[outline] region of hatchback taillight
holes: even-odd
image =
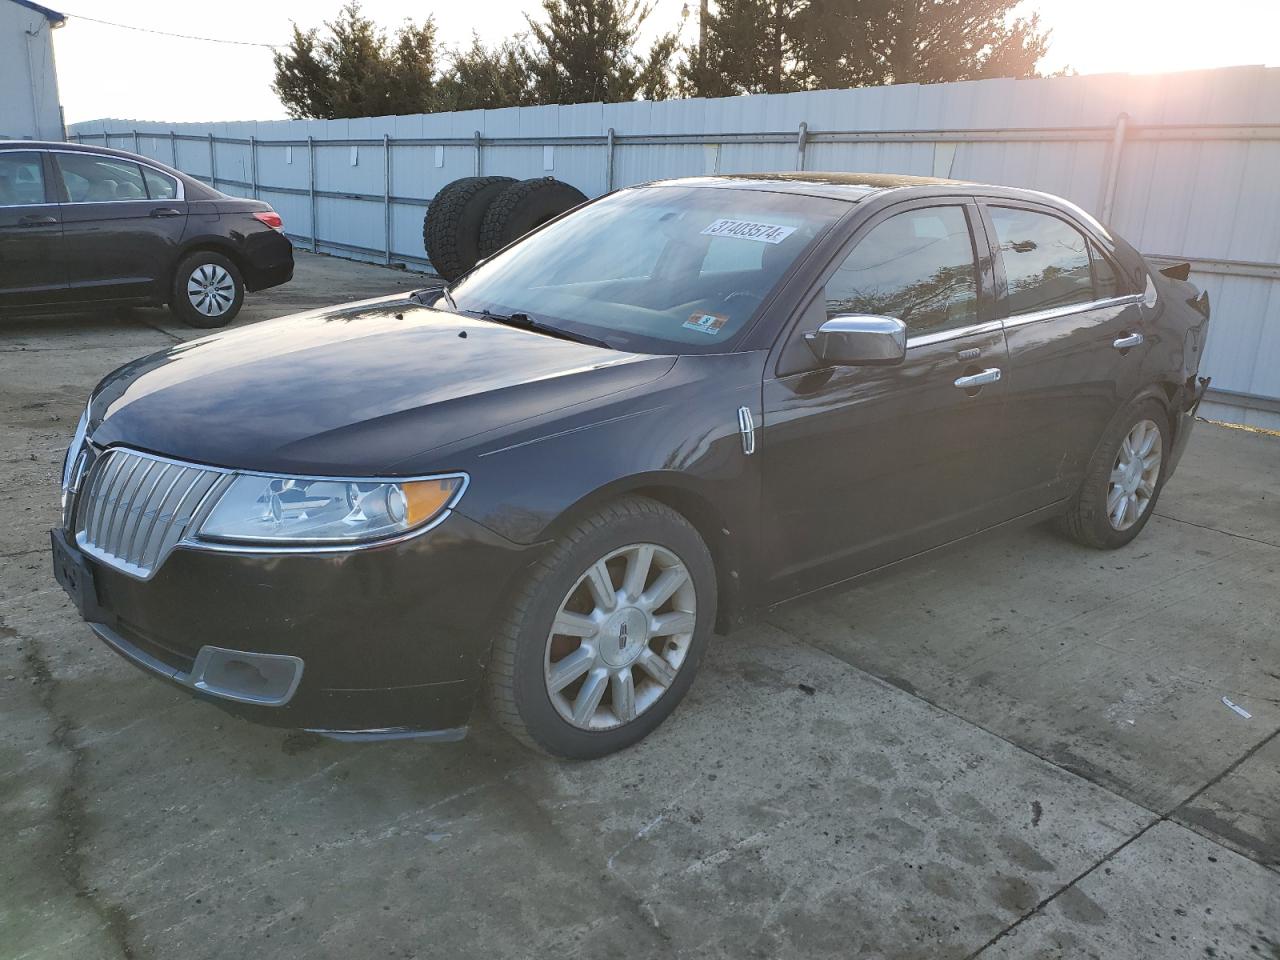
[[[265,225],[273,229],[282,230],[283,224],[281,216],[274,211],[254,212],[253,217]]]

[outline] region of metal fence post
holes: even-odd
[[[309,177],[309,195],[311,244],[313,253],[318,251],[318,239],[316,193],[315,159],[314,138],[310,134],[307,138]]]
[[[482,141],[481,132],[477,130],[474,135],[474,176],[481,176],[482,166]]]
[[[614,188],[614,164],[616,144],[616,137],[614,128],[610,127],[607,131],[606,148],[606,192],[612,192]]]
[[[805,162],[807,145],[808,129],[807,123],[802,121],[799,125],[797,141],[796,170],[802,172],[805,168]]]
[[[1128,119],[1128,113],[1121,112],[1117,117],[1109,159],[1104,191],[1100,209],[1100,218],[1104,224],[1110,225],[1113,212],[1116,192]]]
[[[210,164],[210,185],[216,188],[217,183],[216,170],[216,152],[214,135],[211,131],[208,135],[209,156]]]
[[[385,262],[390,265],[392,261],[391,229],[391,139],[389,135],[384,133],[383,139],[384,155],[384,194],[383,198]]]
[[[257,141],[256,136],[251,135],[249,139],[250,155],[250,179],[253,196],[255,200],[260,198],[257,171]]]
[[[133,152],[136,154],[140,154],[140,144],[138,131],[135,127],[132,132],[133,146]]]
[[[169,137],[171,149],[171,165],[178,169],[178,158],[176,146],[176,135],[172,128],[169,132]]]

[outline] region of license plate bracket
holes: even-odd
[[[51,530],[52,561],[54,578],[72,600],[80,616],[88,622],[106,623],[111,619],[108,613],[100,606],[93,570],[80,552],[69,545],[63,531],[56,529]]]

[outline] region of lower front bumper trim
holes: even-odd
[[[341,730],[314,728],[308,728],[306,732],[313,733],[334,740],[348,742],[362,742],[396,740],[421,740],[431,742],[455,742],[463,740],[467,736],[468,728],[464,727],[430,730],[421,730],[397,727],[360,730]]]
[[[108,625],[96,622],[89,624],[97,636],[118,653],[142,668],[165,677],[179,684],[221,699],[258,706],[277,707],[286,705],[296,693],[304,668],[303,659],[287,655],[252,653],[207,645],[200,648],[189,673],[168,665],[126,639]]]

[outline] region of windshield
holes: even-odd
[[[790,265],[849,208],[847,202],[787,193],[705,187],[646,187],[622,191],[591,204],[533,234],[469,274],[450,290],[458,309],[475,313],[524,314],[536,324],[599,340],[614,348],[651,353],[724,352],[734,342]]]

